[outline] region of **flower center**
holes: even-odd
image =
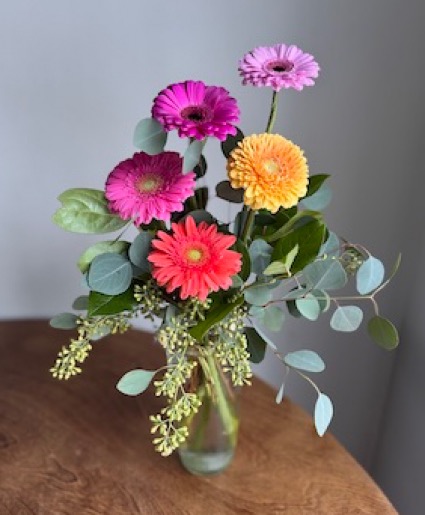
[[[294,68],[294,64],[292,62],[284,60],[277,60],[267,63],[266,67],[268,71],[271,71],[280,74],[284,73],[289,72]]]
[[[199,265],[203,263],[208,258],[209,254],[207,247],[202,244],[199,243],[195,244],[189,244],[186,248],[183,254],[186,260],[187,265]]]
[[[203,122],[211,120],[211,114],[210,109],[205,106],[198,105],[196,106],[189,106],[183,109],[180,114],[182,118],[195,122]]]
[[[279,173],[281,168],[279,163],[276,160],[272,159],[268,159],[263,163],[263,167],[265,171],[269,174],[274,174]]]
[[[137,187],[140,193],[155,193],[161,186],[163,182],[161,178],[155,175],[150,175],[142,177],[138,182]]]

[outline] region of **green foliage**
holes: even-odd
[[[251,271],[251,261],[249,253],[246,245],[240,238],[235,242],[234,250],[238,252],[242,255],[242,268],[239,275],[243,281],[246,281],[250,275]]]
[[[300,227],[292,230],[283,237],[277,242],[272,255],[272,261],[278,261],[283,259],[291,252],[294,247],[298,246],[298,252],[292,264],[291,271],[293,274],[302,270],[311,262],[315,259],[318,254],[323,241],[324,235],[326,230],[325,226],[321,221],[313,219]]]
[[[307,210],[302,211],[293,213],[293,210],[286,210],[277,214],[283,219],[281,224],[277,230],[275,230],[269,235],[264,239],[270,243],[280,240],[295,230],[312,221],[316,220],[320,222],[322,219],[322,215],[320,212]],[[290,211],[290,215],[289,216],[288,211]]]
[[[116,231],[125,226],[128,222],[113,214],[109,210],[103,191],[91,189],[70,189],[59,195],[58,200],[63,204],[56,212],[53,217],[53,221],[59,226],[64,229],[71,232],[82,233],[100,234]]]
[[[101,254],[109,253],[113,253],[124,254],[126,253],[130,245],[128,242],[119,240],[109,241],[99,242],[91,246],[83,252],[79,259],[77,264],[79,268],[82,273],[86,273],[89,269],[91,263],[95,257]]]
[[[315,296],[311,293],[307,293],[303,298],[299,298],[295,300],[295,304],[297,309],[301,315],[309,320],[314,321],[318,318],[321,312],[321,307],[319,302]]]
[[[77,325],[78,316],[72,313],[62,313],[53,317],[49,322],[51,327],[58,329],[62,329],[66,330],[75,329]]]
[[[130,263],[125,257],[120,254],[114,253],[106,253],[95,257],[91,264],[88,276],[88,281],[89,287],[93,290],[106,295],[118,295],[126,291],[129,287],[132,281],[132,268]]]
[[[197,179],[198,179],[202,177],[206,174],[207,170],[207,162],[204,156],[204,155],[201,154],[200,158],[198,163],[193,170],[195,174]]]
[[[351,305],[349,306],[340,306],[336,309],[331,318],[330,324],[333,329],[337,331],[348,332],[352,332],[358,329],[363,319],[363,311],[357,306]]]
[[[224,200],[228,201],[232,203],[243,203],[243,198],[244,192],[243,188],[236,189],[231,186],[229,180],[224,180],[216,185],[216,193],[218,197]]]
[[[148,154],[153,155],[161,153],[165,146],[167,139],[167,134],[160,123],[154,119],[150,118],[146,118],[141,120],[137,125],[134,132],[133,141],[135,147]]]
[[[229,134],[224,142],[221,143],[221,148],[223,153],[226,158],[229,158],[231,152],[244,137],[244,135],[241,130],[237,127],[237,132],[235,136]]]
[[[284,356],[284,363],[288,366],[295,369],[314,373],[318,373],[322,372],[325,368],[325,364],[320,356],[316,352],[309,350],[301,350],[289,353]]]
[[[122,393],[129,396],[136,396],[140,394],[146,390],[151,382],[156,372],[157,371],[152,371],[140,369],[136,369],[128,372],[121,377],[116,386],[117,389]]]
[[[124,311],[132,311],[136,303],[134,296],[133,288],[131,288],[118,295],[107,295],[94,291],[90,292],[88,300],[88,316],[92,317],[97,316],[111,315],[120,313]]]
[[[136,237],[130,246],[128,254],[130,261],[136,266],[144,273],[148,273],[151,271],[151,267],[150,263],[147,259],[148,255],[151,250],[151,243],[154,236],[153,232],[141,231]]]
[[[371,292],[381,285],[384,278],[385,272],[384,266],[380,260],[372,256],[371,256],[366,260],[365,260],[358,270],[356,277],[356,284],[357,290],[360,294],[365,295]]]
[[[331,400],[326,394],[320,393],[316,401],[314,412],[314,418],[315,426],[317,433],[320,437],[324,435],[333,417],[333,405]]]
[[[260,283],[254,283],[253,285],[243,291],[244,295],[245,301],[252,305],[259,306],[263,306],[270,302],[273,296],[272,292],[268,286]]]
[[[196,189],[195,192],[195,197],[197,205],[201,210],[205,210],[208,203],[209,196],[209,192],[208,187],[204,186],[206,187],[201,187]]]
[[[319,252],[319,256],[334,257],[338,257],[340,254],[340,241],[338,236],[333,232],[329,231],[328,236],[326,240],[321,247]]]
[[[313,174],[315,175],[311,175],[310,174],[308,187],[306,196],[302,200],[303,202],[305,198],[306,198],[310,197],[316,193],[323,185],[324,183],[330,176],[329,174]]]
[[[392,322],[385,318],[380,316],[374,316],[369,320],[368,325],[368,330],[369,334],[375,342],[386,350],[393,350],[398,346],[399,342],[399,337],[398,332]]]
[[[75,310],[79,310],[84,311],[88,309],[88,304],[89,300],[88,296],[84,295],[85,296],[80,296],[75,299],[71,307]]]
[[[190,171],[193,171],[200,162],[203,149],[207,140],[199,141],[201,140],[192,140],[188,146],[184,154],[183,161],[183,173],[186,173]]]
[[[255,328],[249,327],[245,327],[244,331],[247,338],[248,344],[247,350],[248,350],[250,357],[250,361],[257,364],[264,360],[267,345],[266,341],[259,335]]]
[[[255,239],[249,247],[249,252],[251,263],[251,271],[257,275],[262,275],[264,271],[270,263],[271,256],[273,249],[273,247],[261,239]]]
[[[306,266],[303,271],[303,276],[308,286],[314,289],[331,290],[339,289],[345,286],[347,282],[347,274],[339,261],[334,259],[325,259],[316,261]]]
[[[326,208],[329,204],[332,198],[332,191],[327,184],[323,184],[315,193],[308,197],[303,199],[302,203],[304,207],[311,210],[320,211]]]
[[[285,319],[285,315],[283,311],[279,306],[273,305],[269,305],[264,308],[263,316],[261,317],[263,325],[270,331],[275,332],[279,332],[282,328]]]

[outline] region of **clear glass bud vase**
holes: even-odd
[[[208,349],[192,350],[190,359],[196,360],[197,366],[192,370],[192,374],[186,388],[191,392],[196,394],[202,403],[196,413],[181,421],[188,429],[189,434],[185,442],[181,444],[178,450],[182,464],[190,472],[197,475],[209,475],[216,474],[224,470],[232,461],[236,447],[239,423],[238,412],[238,388],[233,387],[230,374],[224,372],[214,355]]]

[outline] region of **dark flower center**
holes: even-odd
[[[205,106],[199,105],[197,106],[189,106],[183,109],[180,114],[182,118],[195,122],[203,122],[211,120],[211,113],[209,108]]]
[[[275,60],[277,61],[272,61],[267,64],[266,68],[270,71],[280,74],[281,73],[289,72],[294,68],[294,64],[292,62],[288,61],[280,60]]]

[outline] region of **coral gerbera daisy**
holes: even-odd
[[[241,268],[241,255],[237,252],[228,249],[237,239],[232,235],[226,235],[218,232],[216,225],[212,225],[202,222],[197,226],[192,216],[188,216],[181,222],[172,224],[172,234],[168,234],[163,231],[158,231],[157,236],[152,242],[153,249],[147,258],[152,264],[152,274],[160,286],[165,286],[168,294],[180,287],[179,295],[182,300],[193,296],[205,301],[210,292],[229,288],[232,283],[231,277],[239,272]]]
[[[133,219],[137,225],[150,223],[153,219],[164,220],[169,220],[172,212],[183,211],[183,202],[189,197],[193,195],[195,184],[195,172],[182,173],[182,159],[177,152],[165,152],[152,156],[145,153],[135,153],[133,157],[119,163],[109,175],[105,186],[105,196],[109,202],[109,209],[124,219]]]
[[[314,85],[314,78],[317,78],[320,69],[318,64],[312,55],[305,53],[300,49],[293,45],[278,44],[270,47],[258,47],[246,54],[239,62],[239,70],[240,74],[243,78],[243,84],[251,84],[258,87],[265,86],[271,86],[275,92],[283,88],[293,88],[297,90],[302,90],[304,86],[310,86]]]
[[[230,96],[227,90],[221,87],[207,86],[201,81],[185,81],[187,82],[173,84],[160,92],[154,100],[152,115],[164,128],[166,132],[177,128],[180,137],[188,137],[200,140],[212,135],[222,141],[226,139],[228,134],[235,135],[237,130],[234,125],[239,119],[239,110],[236,100]]]
[[[227,165],[228,174],[232,188],[244,188],[244,203],[254,209],[267,209],[274,213],[282,206],[288,208],[296,205],[299,199],[306,195],[308,180],[308,166],[302,150],[289,140],[280,135],[264,133],[259,135],[252,135],[244,138],[231,153]]]

